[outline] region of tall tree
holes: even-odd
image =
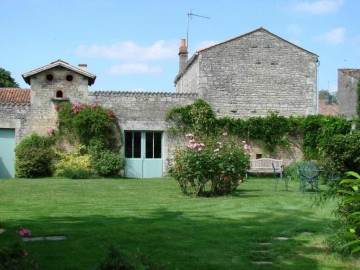
[[[337,92],[331,93],[327,90],[323,90],[325,89],[319,91],[319,99],[322,100],[328,100],[332,102],[332,103],[336,103],[337,105]]]
[[[18,83],[16,82],[14,78],[11,77],[11,73],[8,71],[2,68],[0,68],[0,87],[19,87]]]

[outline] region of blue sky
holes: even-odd
[[[62,59],[72,65],[88,64],[88,71],[98,76],[95,83],[89,90],[114,90],[155,91],[175,91],[173,81],[178,71],[178,52],[181,38],[186,38],[189,25],[189,58],[197,49],[235,37],[262,27],[279,36],[318,55],[320,60],[319,75],[319,89],[328,89],[332,92],[337,90],[337,68],[360,68],[360,23],[359,19],[360,1],[355,0],[217,0],[47,0],[0,0],[0,66],[9,71],[22,88],[29,88],[20,75],[58,59]],[[189,20],[189,12],[209,17],[209,19],[194,16]]]

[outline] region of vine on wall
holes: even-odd
[[[82,144],[88,146],[94,143],[94,141],[100,141],[106,148],[119,150],[121,141],[119,137],[121,134],[115,115],[112,111],[104,108],[96,104],[87,105],[78,103],[70,104],[72,103],[62,103],[54,108],[58,111],[58,125],[60,133],[70,139],[71,135]]]
[[[118,175],[121,170],[124,166],[124,158],[120,150],[122,142],[120,127],[113,112],[96,104],[88,105],[77,103],[60,103],[54,106],[58,113],[58,130],[51,128],[47,129],[48,137],[33,134],[22,141],[16,148],[16,173],[17,177],[28,177],[59,176],[71,178],[88,178],[94,175],[105,176],[111,176]],[[75,150],[69,152],[69,148]]]
[[[246,120],[227,117],[217,118],[209,105],[204,100],[198,100],[190,105],[169,110],[166,119],[170,124],[170,134],[184,134],[188,132],[205,135],[212,135],[216,136],[224,132],[246,140],[256,140],[263,143],[266,151],[271,154],[275,152],[277,147],[288,147],[290,136],[300,136],[304,138],[303,147],[305,157],[309,159],[320,159],[323,152],[323,148],[327,139],[331,136],[338,134],[348,134],[351,129],[351,123],[340,117],[316,115],[289,117],[280,116],[274,113],[264,117],[251,117]]]

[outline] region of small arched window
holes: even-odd
[[[63,98],[63,91],[62,90],[58,90],[56,93],[56,98]]]

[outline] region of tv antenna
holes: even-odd
[[[189,28],[190,20],[192,20],[193,15],[194,17],[198,17],[206,19],[210,19],[209,17],[201,15],[195,14],[190,11],[187,15],[188,15],[187,30],[186,43],[187,41],[187,47],[189,47]]]

